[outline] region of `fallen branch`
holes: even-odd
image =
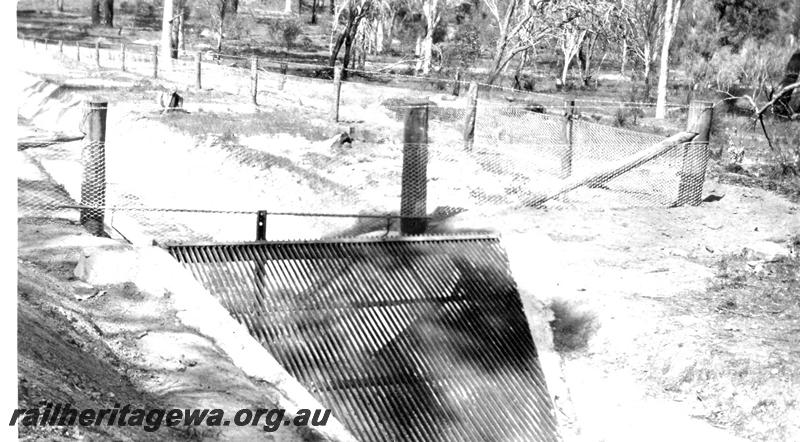
[[[756,108],[756,117],[759,117],[771,107],[786,93],[794,90],[795,89],[800,88],[800,81],[793,83],[785,86],[773,93],[773,98],[768,102],[760,109]]]
[[[698,134],[694,132],[680,132],[636,154],[613,163],[604,169],[590,172],[565,180],[557,187],[542,195],[535,195],[524,202],[524,206],[535,207],[577,188],[591,183],[594,186],[601,185],[666,153],[678,145],[691,141]]]

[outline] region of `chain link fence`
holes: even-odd
[[[195,145],[168,143],[137,143],[134,133],[117,134],[107,143],[84,140],[19,143],[18,154],[30,177],[20,177],[19,196],[20,216],[61,216],[78,211],[82,220],[98,218],[101,211],[107,224],[119,226],[120,232],[137,231],[157,241],[248,241],[256,236],[256,212],[267,210],[266,239],[353,235],[397,230],[402,216],[427,217],[429,222],[466,210],[485,212],[545,204],[554,208],[586,203],[620,208],[641,206],[662,207],[693,203],[703,182],[707,149],[704,143],[685,144],[692,136],[676,139],[632,131],[600,124],[575,114],[565,116],[555,104],[546,110],[525,103],[478,100],[475,108],[461,98],[387,86],[344,81],[341,88],[340,125],[358,127],[357,117],[366,114],[385,128],[389,137],[350,149],[334,149],[318,143],[305,150],[281,152],[227,143],[217,139]],[[303,104],[325,109],[332,106],[333,85],[330,79],[293,76],[285,63],[258,60],[255,71],[251,60],[241,57],[226,60],[202,55],[173,59],[156,55],[154,48],[144,45],[90,47],[37,42],[37,49],[101,69],[113,69],[183,85],[243,95],[253,94],[253,77],[257,82],[257,101],[277,92],[296,96]],[[422,102],[427,110],[423,142],[415,147],[407,137],[406,115]],[[423,201],[424,213],[400,214],[403,197]],[[422,182],[423,194],[403,194],[403,181]],[[413,167],[403,164],[412,147],[425,160]],[[113,118],[113,102],[108,113]]]

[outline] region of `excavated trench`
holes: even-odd
[[[360,440],[558,440],[554,409],[525,312],[500,239],[492,236],[438,236],[279,242],[187,244],[169,245],[167,249],[283,367]],[[24,89],[20,115],[35,125],[54,130],[75,119],[81,112],[79,94],[68,87],[37,81]],[[75,197],[79,192],[74,154],[80,150],[56,146],[53,156],[37,163],[66,194]],[[109,135],[109,142],[125,142],[119,128]],[[122,169],[112,166],[109,175],[128,175]],[[128,131],[136,126],[118,121]],[[139,157],[143,152],[128,152]]]

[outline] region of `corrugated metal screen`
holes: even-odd
[[[187,267],[284,366],[363,441],[456,441],[475,440],[551,441],[558,440],[553,410],[516,286],[509,271],[507,258],[497,237],[408,237],[402,238],[171,246],[169,252]]]

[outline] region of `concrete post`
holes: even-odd
[[[574,137],[575,99],[565,100],[565,109],[561,137],[563,146],[561,156],[561,179],[569,178],[572,174],[573,151]]]
[[[287,67],[287,63],[281,63],[280,68],[281,76],[278,89],[283,90],[285,84],[288,66]]]
[[[195,86],[196,84],[197,89],[202,89],[202,76],[201,72],[202,68],[202,51],[197,51],[195,56],[196,68],[196,81]]]
[[[342,67],[334,67],[334,77],[333,81],[334,89],[334,99],[332,104],[331,115],[331,119],[334,123],[339,121],[339,115],[340,93],[341,89]]]
[[[694,132],[698,134],[691,142],[684,144],[684,153],[678,195],[677,206],[686,205],[700,205],[702,198],[702,193],[709,153],[708,146],[713,118],[713,103],[701,101],[694,101],[690,104],[687,121],[687,131]]]
[[[427,226],[426,213],[427,177],[428,123],[428,104],[424,103],[410,104],[405,120],[401,199],[401,213],[400,230],[402,234],[420,234],[425,232]]]
[[[256,241],[266,241],[266,233],[267,211],[257,211],[257,224],[256,237]]]
[[[156,44],[152,48],[153,71],[153,78],[156,79],[158,78],[158,56],[159,48]]]
[[[104,101],[88,101],[89,110],[86,117],[88,142],[83,146],[82,155],[83,176],[81,188],[81,204],[80,223],[91,233],[97,236],[103,235],[104,231],[105,181],[105,142],[107,109],[108,103]]]
[[[257,105],[258,81],[258,58],[254,55],[251,59],[251,92],[252,104]]]
[[[475,82],[471,82],[468,91],[468,106],[464,126],[463,137],[465,146],[465,150],[470,151],[472,150],[474,142],[478,94],[478,84]]]

